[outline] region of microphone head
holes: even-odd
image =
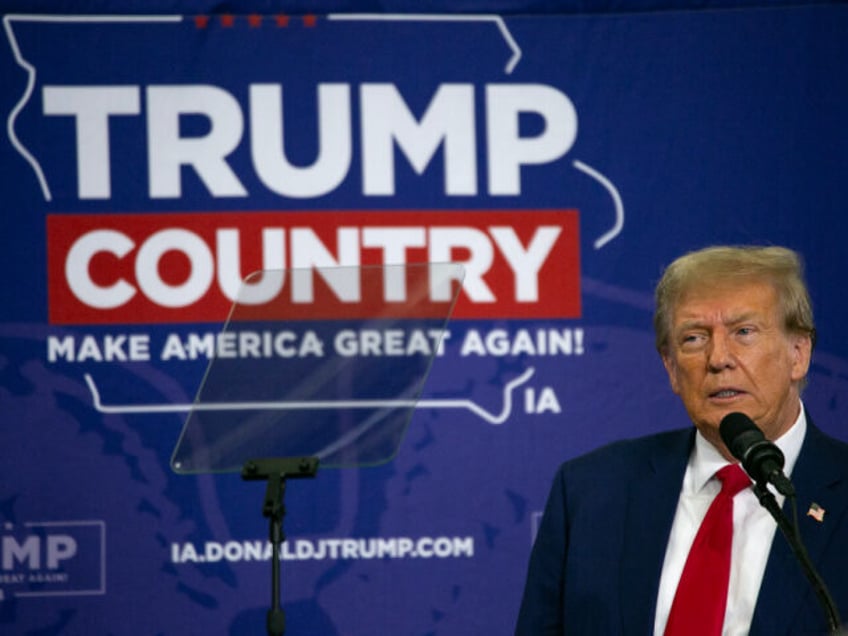
[[[753,445],[765,440],[763,433],[746,414],[739,412],[734,412],[727,415],[721,420],[719,430],[721,438],[733,456],[743,462],[748,451]]]
[[[741,462],[746,472],[759,483],[763,482],[776,472],[780,473],[785,461],[783,454],[777,446],[766,439],[763,433],[747,415],[737,412],[726,415],[721,421],[719,429],[721,438],[733,456]]]

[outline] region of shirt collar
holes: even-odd
[[[700,492],[718,470],[729,463],[711,443],[698,431],[696,435],[695,445],[689,460],[687,473],[691,478],[690,486],[695,493]],[[807,422],[803,402],[801,402],[799,416],[790,428],[780,438],[772,441],[781,451],[785,458],[784,473],[789,476],[798,458],[807,428]]]

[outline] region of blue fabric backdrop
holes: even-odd
[[[210,358],[207,345],[226,320],[233,280],[278,261],[348,265],[448,257],[466,264],[466,282],[444,343],[395,457],[378,467],[319,471],[315,480],[293,482],[288,489],[283,595],[291,635],[507,634],[514,622],[533,534],[552,474],[561,461],[609,441],[688,424],[652,346],[652,289],[663,266],[684,251],[714,243],[783,244],[805,256],[820,336],[804,400],[819,426],[848,440],[848,341],[841,336],[848,321],[846,201],[848,13],[844,5],[758,7],[751,3],[716,3],[698,10],[665,3],[522,3],[450,4],[451,15],[418,16],[410,3],[300,3],[280,11],[269,3],[174,3],[132,8],[103,1],[85,16],[60,2],[38,10],[6,1],[0,71],[3,112],[0,321],[0,627],[14,634],[263,634],[270,574],[260,486],[231,474],[180,475],[170,468],[171,455]],[[354,352],[374,375],[391,352],[384,340],[378,353]],[[350,324],[321,317],[326,346]],[[307,324],[283,323],[299,344]],[[259,359],[282,365],[288,358],[270,349]]]

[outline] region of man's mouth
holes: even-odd
[[[714,398],[723,399],[735,397],[742,394],[744,392],[737,390],[727,388],[729,389],[722,389],[718,391],[711,393],[709,397]]]

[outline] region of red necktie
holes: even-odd
[[[664,634],[668,636],[697,636],[721,635],[727,600],[733,529],[733,497],[743,489],[751,485],[751,481],[737,463],[720,469],[715,475],[722,483],[722,488],[711,504],[693,542],[678,585]]]

